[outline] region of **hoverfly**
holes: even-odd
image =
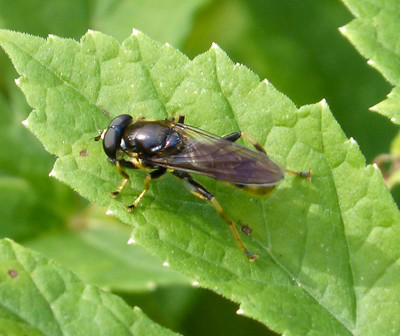
[[[227,182],[254,194],[265,195],[272,191],[275,187],[284,177],[285,170],[269,158],[262,146],[245,134],[239,131],[221,137],[184,124],[184,116],[180,116],[176,123],[174,118],[157,121],[148,121],[143,118],[134,121],[131,115],[124,114],[116,117],[112,120],[107,129],[103,130],[94,140],[103,140],[103,148],[108,160],[112,162],[123,179],[116,191],[111,193],[111,197],[117,197],[129,180],[129,176],[123,169],[151,169],[144,181],[144,189],[132,204],[126,207],[131,212],[139,203],[150,187],[150,181],[158,178],[168,171],[183,181],[190,192],[201,199],[209,202],[228,225],[234,238],[249,260],[257,260],[258,254],[250,252],[243,243],[232,221],[212,194],[204,187],[193,179],[191,173],[197,174]],[[245,138],[255,147],[256,151],[234,142],[241,137]],[[303,177],[310,178],[312,172],[298,172],[286,170],[288,172]]]

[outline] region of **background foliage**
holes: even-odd
[[[367,111],[369,107],[383,100],[390,87],[336,30],[351,20],[351,16],[339,1],[239,1],[163,1],[161,6],[154,5],[153,1],[30,1],[0,1],[0,25],[4,28],[22,31],[45,37],[50,34],[79,39],[89,28],[101,30],[120,39],[128,35],[132,27],[137,27],[158,41],[167,41],[192,57],[208,49],[212,42],[217,42],[235,61],[246,64],[262,78],[266,77],[299,106],[326,98],[335,116],[347,135],[356,139],[369,162],[378,154],[388,151],[395,129],[388,120]],[[188,280],[172,271],[166,273],[160,262],[150,258],[138,266],[134,261],[143,260],[143,251],[126,247],[129,229],[104,216],[104,211],[90,207],[68,188],[47,177],[55,160],[44,151],[41,144],[20,125],[30,111],[12,80],[17,77],[8,59],[0,53],[0,121],[2,145],[0,149],[0,211],[2,215],[1,236],[9,237],[58,260],[76,272],[85,281],[116,291],[131,304],[141,306],[148,315],[161,324],[188,335],[229,333],[233,335],[248,334],[265,334],[266,330],[263,326],[234,314],[238,307],[209,292],[187,286]],[[38,15],[29,15],[33,10]]]

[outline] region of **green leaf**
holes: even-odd
[[[259,320],[274,330],[289,335],[319,334],[328,335],[396,335],[400,332],[399,245],[400,216],[378,170],[366,165],[355,141],[347,139],[333,118],[325,102],[297,109],[290,100],[243,66],[233,64],[223,51],[216,46],[191,61],[172,47],[158,44],[141,33],[132,34],[121,44],[111,37],[91,31],[78,42],[53,37],[47,40],[9,31],[0,31],[0,43],[9,55],[21,76],[19,84],[33,110],[28,120],[29,126],[50,152],[58,155],[53,174],[96,204],[107,207],[124,222],[132,225],[134,240],[198,283],[240,303],[241,313]],[[226,226],[209,205],[189,194],[173,176],[167,176],[156,183],[133,215],[124,209],[142,189],[145,172],[130,172],[132,186],[118,199],[111,199],[108,194],[119,184],[120,176],[106,160],[101,144],[91,141],[99,127],[106,127],[111,117],[124,113],[156,119],[179,114],[186,115],[187,123],[221,135],[240,129],[254,136],[267,148],[269,155],[282,165],[294,170],[313,170],[312,182],[289,175],[267,199],[252,198],[238,190],[204,178],[198,178],[213,193],[233,219],[252,227],[252,237],[241,237],[251,250],[260,253],[260,259],[250,264],[235,243]]]
[[[182,275],[167,268],[157,259],[151,256],[137,246],[131,246],[127,244],[130,233],[129,227],[120,223],[114,219],[99,213],[102,209],[92,209],[87,209],[84,215],[74,219],[75,225],[68,230],[55,231],[44,234],[26,242],[26,245],[58,261],[73,271],[85,282],[109,289],[128,292],[147,292],[159,286],[178,285],[189,285],[188,280]]]
[[[0,96],[0,154],[0,212],[2,216],[2,224],[0,228],[0,237],[7,237],[20,240],[29,239],[47,230],[62,226],[64,216],[77,205],[77,197],[62,184],[50,179],[48,175],[54,162],[54,157],[45,152],[40,142],[27,130],[20,124],[28,115],[29,111],[19,104],[19,99],[13,92],[10,104]]]
[[[390,118],[393,123],[400,124],[400,114],[399,110],[400,102],[400,51],[398,47],[398,33],[400,29],[399,12],[398,1],[394,0],[375,1],[357,0],[343,0],[343,1],[356,18],[350,23],[339,30],[352,42],[362,55],[368,59],[368,63],[379,71],[394,87],[386,100],[372,107],[371,110],[378,112]]]
[[[155,0],[137,1],[123,0],[125,1],[105,0],[96,0],[92,21],[95,28],[122,40],[131,32],[132,27],[136,27],[159,40],[164,42],[168,42],[178,47],[182,44],[185,38],[189,33],[196,15],[201,9],[211,2],[210,0],[192,0],[188,1],[172,0],[167,0],[161,1]]]
[[[26,249],[7,239],[2,239],[0,243],[0,333],[4,335],[108,335],[176,335],[170,331],[163,328],[150,321],[137,307],[133,310],[118,297],[90,285],[85,285],[72,273],[56,263],[45,258],[39,254]]]

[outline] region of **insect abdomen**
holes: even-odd
[[[269,194],[274,190],[276,186],[269,186],[255,185],[235,184],[231,184],[234,186],[241,189],[250,194],[258,196],[265,196]]]

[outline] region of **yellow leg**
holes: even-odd
[[[166,172],[166,168],[160,168],[154,171],[153,171],[147,175],[144,181],[144,189],[131,205],[127,206],[127,210],[130,212],[136,207],[137,207],[140,202],[150,187],[150,181],[157,178],[161,176]]]
[[[173,174],[184,181],[185,185],[189,190],[193,194],[199,198],[210,202],[213,207],[221,218],[227,223],[232,234],[241,249],[251,262],[259,258],[258,254],[250,252],[246,247],[242,241],[236,229],[232,220],[230,219],[214,196],[201,185],[197,182],[187,173],[178,171],[174,171]]]
[[[255,148],[257,150],[267,155],[266,151],[265,150],[262,145],[258,143],[255,139],[245,133],[241,132],[241,136],[252,144]]]
[[[129,180],[129,175],[122,169],[121,165],[117,160],[115,164],[116,166],[116,168],[119,173],[123,178],[122,182],[121,182],[116,191],[110,193],[110,195],[114,198],[116,198],[122,191],[125,186]]]
[[[249,259],[251,261],[257,260],[256,259],[260,256],[256,253],[253,253],[248,250],[242,241],[232,221],[227,215],[219,203],[215,198],[216,197],[212,197],[209,201],[216,211],[228,225],[231,232],[234,238],[244,253]]]

